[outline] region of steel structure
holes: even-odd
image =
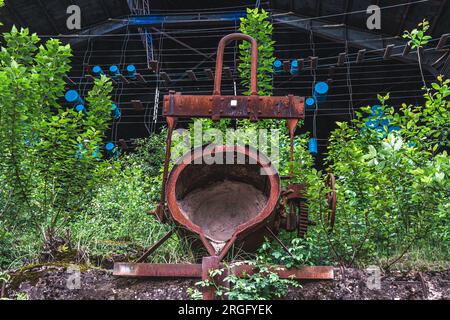
[[[152,61],[154,61],[153,39],[152,35],[149,31],[146,26],[139,26],[138,30],[140,34],[146,53],[147,63],[147,67],[150,71],[153,65]],[[150,0],[128,0],[128,5],[133,16],[146,16],[150,15]]]
[[[165,161],[160,204],[153,214],[162,222],[170,221],[177,223],[180,236],[193,235],[196,240],[191,244],[202,246],[210,256],[202,259],[202,264],[181,264],[175,265],[142,263],[150,255],[169,239],[174,231],[170,232],[154,245],[135,263],[115,264],[114,275],[121,276],[182,277],[200,277],[204,280],[209,279],[209,270],[222,267],[221,263],[234,244],[246,251],[253,251],[263,242],[265,234],[271,236],[289,252],[277,235],[281,227],[289,231],[297,230],[303,236],[310,223],[304,197],[304,185],[291,184],[286,190],[281,190],[281,183],[279,175],[268,158],[259,151],[248,146],[212,145],[191,150],[169,171],[169,164],[171,157],[172,135],[179,118],[209,118],[216,121],[222,118],[257,120],[264,119],[287,120],[291,143],[290,152],[293,161],[294,134],[297,123],[305,117],[304,106],[304,98],[290,95],[283,97],[259,96],[257,82],[258,47],[255,39],[247,35],[235,33],[223,37],[218,44],[213,95],[182,95],[173,91],[164,97],[163,114],[166,118],[168,126]],[[214,181],[243,181],[249,186],[255,187],[265,193],[266,201],[256,214],[241,221],[219,241],[206,230],[201,217],[196,220],[179,204],[182,198],[200,187],[209,188]],[[221,96],[222,65],[225,47],[228,43],[239,40],[248,41],[251,45],[250,96]],[[289,270],[273,266],[282,278],[309,279],[333,279],[333,267],[307,267]],[[241,156],[245,159],[243,165],[198,165],[203,158],[212,156],[235,159]],[[328,196],[330,207],[329,223],[331,228],[334,221],[336,194],[334,188],[334,177],[330,174],[329,183],[331,190]],[[240,275],[253,273],[252,265],[227,271]],[[214,299],[214,287],[207,287],[202,296],[206,299]],[[232,204],[222,202],[220,197],[208,201],[216,201],[218,206],[227,208]],[[285,215],[285,203],[289,205],[289,214]],[[249,198],[247,205],[254,206],[253,199]],[[291,169],[291,176],[284,179],[291,179],[294,173]],[[211,279],[220,282],[221,279]],[[232,201],[239,202],[239,198]]]

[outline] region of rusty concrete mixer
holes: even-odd
[[[310,224],[304,193],[305,185],[291,184],[285,189],[281,190],[281,179],[290,179],[290,177],[280,177],[267,156],[249,146],[229,145],[208,145],[190,151],[175,164],[169,174],[169,166],[171,155],[172,137],[178,118],[209,118],[216,121],[222,118],[258,120],[263,119],[286,119],[290,134],[290,155],[293,162],[293,146],[295,129],[300,119],[304,119],[304,98],[291,95],[283,97],[257,96],[257,73],[258,47],[255,39],[247,35],[235,33],[223,37],[218,46],[213,95],[192,95],[184,96],[179,93],[171,92],[164,98],[163,114],[167,119],[168,130],[161,197],[160,203],[153,214],[161,221],[174,221],[182,235],[193,234],[198,241],[193,243],[202,244],[210,257],[203,257],[203,264],[153,264],[143,263],[147,257],[160,247],[175,231],[170,232],[157,242],[135,263],[116,263],[113,274],[122,276],[185,277],[208,277],[208,269],[218,267],[233,246],[237,246],[246,251],[254,251],[267,235],[284,244],[277,238],[278,231],[283,228],[289,231],[296,231],[302,237]],[[251,45],[251,65],[250,96],[221,96],[221,87],[224,47],[233,40],[248,41]],[[329,279],[333,277],[332,267],[304,267],[300,269],[283,270],[280,275],[284,277],[294,277],[300,279]],[[328,181],[333,191],[328,196],[330,211],[328,222],[332,228],[336,203],[336,195],[334,191],[334,177],[330,175]],[[206,156],[224,160],[218,163],[206,164],[201,160]],[[242,266],[236,272],[250,272],[251,266]],[[231,163],[229,159],[242,159]],[[204,297],[212,297],[210,292]]]

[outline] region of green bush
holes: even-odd
[[[271,94],[273,86],[272,83],[272,66],[275,59],[273,56],[275,42],[272,39],[273,26],[270,21],[268,13],[263,9],[256,8],[252,9],[248,8],[246,17],[241,18],[240,27],[240,31],[245,34],[252,36],[258,42],[258,71],[257,75],[258,85],[258,94],[263,96]],[[243,86],[247,88],[247,91],[243,94],[250,95],[250,76],[251,56],[250,43],[244,42],[239,45],[240,53],[240,62],[238,68],[242,80],[241,82]]]
[[[341,265],[349,265],[371,263],[383,261],[383,267],[390,267],[414,248],[436,246],[443,247],[444,259],[448,259],[450,222],[448,216],[450,184],[449,175],[449,157],[445,151],[435,155],[429,151],[430,146],[435,146],[443,141],[437,135],[437,141],[428,136],[426,140],[419,138],[427,135],[431,127],[428,122],[410,122],[406,119],[412,115],[408,112],[403,114],[386,105],[388,97],[380,97],[382,108],[393,125],[401,125],[401,131],[392,133],[383,138],[378,131],[370,129],[366,126],[367,118],[361,114],[351,123],[338,123],[339,128],[332,132],[326,160],[337,179],[338,206],[335,229],[330,233],[324,225],[311,231],[328,244],[330,251]],[[310,208],[318,221],[324,213],[319,196],[325,192],[319,183],[312,183],[309,193]],[[440,106],[448,110],[449,102],[442,99]],[[429,108],[433,102],[427,99],[425,109]],[[364,112],[371,113],[370,108],[364,108]]]
[[[112,83],[105,77],[96,80],[93,88],[86,97],[88,112],[87,116],[59,106],[59,100],[65,92],[65,76],[70,68],[71,50],[69,46],[62,46],[58,40],[49,40],[43,44],[39,44],[40,39],[26,29],[18,30],[14,27],[11,32],[3,35],[5,45],[0,52],[0,143],[1,160],[0,165],[0,217],[2,221],[0,240],[4,246],[3,264],[37,257],[40,252],[24,252],[23,248],[43,246],[50,256],[64,240],[57,239],[64,235],[67,223],[77,215],[89,201],[96,188],[115,170],[115,162],[101,161],[101,148],[104,135],[111,122],[110,112],[112,104],[109,96],[112,89]],[[15,239],[14,244],[10,242],[11,237]]]
[[[165,131],[147,138],[138,140],[136,150],[133,154],[121,156],[121,169],[108,182],[101,186],[92,201],[72,225],[72,233],[78,249],[89,257],[100,259],[106,259],[115,255],[121,255],[123,260],[135,258],[154,243],[164,236],[173,226],[160,223],[153,216],[149,216],[147,212],[155,209],[160,197],[160,191],[162,180],[161,176],[164,156]],[[162,262],[173,263],[183,261],[192,261],[192,256],[189,246],[183,239],[179,240],[178,235],[174,235],[148,259],[154,262]]]
[[[106,184],[101,187],[91,203],[72,225],[73,238],[79,251],[86,253],[89,257],[105,259],[115,255],[122,255],[131,258],[135,258],[154,243],[165,235],[172,227],[156,221],[154,217],[146,214],[154,200],[151,193],[147,192],[148,188],[143,168],[136,166],[126,167]],[[190,260],[189,250],[175,235],[152,255],[152,261],[171,263]]]
[[[220,269],[210,270],[209,275],[212,279],[222,276],[224,281],[228,285],[217,285],[214,281],[206,280],[196,283],[196,286],[202,288],[211,286],[215,288],[217,297],[232,300],[268,300],[279,299],[283,297],[287,294],[289,287],[299,287],[298,281],[290,279],[281,279],[277,272],[285,268],[274,266],[272,260],[268,258],[272,249],[270,243],[266,242],[259,250],[254,260],[235,262],[228,265]],[[253,267],[253,273],[239,276],[232,273],[225,275],[228,270],[241,265],[247,265]],[[188,292],[192,298],[197,300],[202,298],[201,292],[195,288],[189,288]]]

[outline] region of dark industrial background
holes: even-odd
[[[430,34],[433,38],[423,52],[423,67],[427,81],[432,81],[438,73],[450,76],[450,61],[446,36],[450,31],[450,2],[445,0],[412,1],[320,0],[231,1],[179,0],[6,0],[6,6],[0,10],[3,33],[14,25],[28,27],[43,39],[56,38],[73,46],[73,67],[67,80],[67,89],[76,89],[84,96],[92,85],[91,68],[99,64],[106,72],[113,63],[123,70],[129,64],[134,64],[142,77],[135,81],[117,80],[114,84],[113,98],[122,111],[122,117],[113,123],[108,139],[125,149],[132,149],[134,138],[145,137],[159,130],[165,123],[161,113],[161,104],[164,95],[173,90],[188,94],[212,94],[215,53],[219,39],[225,35],[239,30],[239,17],[245,16],[245,9],[258,6],[267,10],[274,25],[275,56],[281,60],[304,59],[304,69],[294,77],[288,73],[273,76],[274,95],[286,95],[311,96],[313,86],[316,81],[328,81],[330,88],[326,103],[321,104],[317,113],[308,113],[304,125],[298,132],[315,131],[319,142],[319,152],[323,154],[330,132],[338,121],[350,120],[358,108],[377,104],[377,93],[391,92],[390,104],[396,106],[402,103],[419,104],[423,101],[422,83],[416,53],[405,50],[406,42],[401,36],[404,30],[413,28],[426,17],[431,23]],[[239,48],[234,44],[226,48],[225,65],[229,70],[224,76],[222,94],[239,94],[243,91],[237,71]],[[66,26],[67,7],[73,4],[80,6],[82,15],[82,30],[69,31]],[[376,3],[381,9],[381,30],[370,30],[366,27],[367,7]]]

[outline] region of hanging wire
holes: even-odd
[[[329,97],[349,96],[348,105],[348,111],[345,113],[339,113],[319,114],[319,111],[336,111],[336,109],[323,109],[319,110],[317,103],[313,114],[308,114],[307,117],[313,117],[313,136],[317,139],[317,117],[322,116],[341,116],[350,115],[350,119],[354,117],[354,95],[368,95],[375,92],[353,93],[353,87],[374,85],[378,84],[358,84],[352,85],[352,75],[358,74],[362,75],[372,73],[368,71],[357,72],[358,68],[376,68],[386,63],[360,66],[351,61],[351,57],[356,56],[358,53],[346,54],[346,72],[341,74],[346,76],[346,80],[336,80],[336,82],[342,81],[347,85],[337,86],[333,86],[334,88],[348,86],[348,94],[343,94],[329,95]],[[115,142],[117,138],[117,129],[120,124],[143,123],[149,132],[154,132],[158,124],[166,122],[158,120],[158,106],[161,102],[157,100],[157,95],[168,89],[164,81],[160,79],[160,75],[158,71],[155,75],[145,76],[156,87],[155,94],[155,102],[153,110],[153,119],[150,112],[150,108],[146,106],[145,111],[144,122],[127,122],[117,123],[113,136]],[[314,42],[314,35],[310,22],[309,27],[309,44],[285,44],[275,45],[280,49],[275,51],[279,54],[282,53],[292,53],[309,48],[313,52],[312,56],[316,56],[316,50],[322,50],[341,48],[341,46],[330,46],[330,42]],[[312,91],[314,94],[314,85],[317,79],[316,70],[311,69],[311,75],[301,75],[294,77],[289,75],[273,76],[272,83],[277,85],[276,90],[301,90],[306,88],[297,85],[301,83],[310,83],[310,81],[300,81],[304,77],[313,77],[313,83]],[[163,46],[164,36],[160,32],[159,47],[157,55],[157,61],[159,62],[160,70],[162,70],[164,58],[193,55],[185,52],[191,49],[179,48],[169,48],[162,50]],[[80,80],[79,87],[88,85],[90,81],[82,82],[85,77],[84,63],[89,63],[92,54],[104,52],[113,52],[118,50],[94,50],[93,46],[95,37],[87,37],[88,45],[83,58],[82,77],[72,77]],[[138,54],[127,54],[133,51],[140,53],[142,50],[128,50],[128,42],[135,41],[139,41],[132,38],[135,34],[130,29],[127,23],[126,42],[125,49],[120,50],[121,64],[126,62],[129,58],[137,58],[143,56]],[[189,59],[184,59],[181,61],[164,61],[164,66],[171,75],[184,75],[184,71],[190,68],[184,67],[177,67],[176,64],[185,63],[197,63],[200,61]],[[144,87],[142,91],[136,91],[133,93],[127,93],[137,89],[125,88],[123,83],[119,83],[117,88],[115,88],[119,101],[122,97],[149,94]],[[211,85],[182,85],[183,93],[188,92],[197,93],[210,93],[210,90],[193,90],[196,88],[211,88]],[[163,24],[161,30],[170,34],[197,33],[202,29],[189,29],[165,31]],[[234,74],[237,74],[237,45],[235,45],[233,53],[233,59],[226,62],[234,65]],[[115,34],[113,35],[102,35],[104,42],[116,41],[115,37],[123,37],[125,34]],[[212,35],[193,35],[197,38],[218,38],[223,35],[219,33]],[[210,28],[205,30],[210,33],[217,32],[224,32],[229,28]],[[383,60],[378,57],[365,59],[365,62],[375,63]],[[398,37],[381,37],[377,39],[368,39],[360,41],[380,41],[380,39],[398,39]],[[336,63],[318,65],[318,70],[321,70],[336,64]],[[321,61],[337,59],[334,55],[317,59]],[[234,76],[231,89],[236,95],[236,84]],[[384,79],[386,78],[393,79],[397,77],[383,77],[379,78],[373,77],[364,80],[375,79]],[[383,50],[385,48],[367,51],[366,53],[375,53]],[[286,88],[280,87],[285,84],[294,84],[297,86]],[[402,90],[398,92],[417,92],[420,90]],[[207,78],[198,77],[199,81],[211,81]],[[215,47],[203,48],[201,49],[215,51]],[[341,100],[335,100],[331,99],[327,102],[339,101],[337,102],[347,101],[347,99]],[[139,115],[127,115],[127,117],[143,117]],[[234,30],[237,30],[237,22],[235,19],[234,24]],[[348,43],[346,40],[345,47],[346,52],[348,52]],[[319,19],[326,16],[312,18],[307,20]],[[275,34],[291,33],[291,31],[281,32]],[[178,80],[184,82],[191,81],[188,79]],[[384,7],[382,9],[399,6],[401,5]],[[417,1],[409,4],[429,1]],[[413,65],[418,66],[415,63],[401,65]],[[294,21],[307,21],[306,19],[302,19]],[[193,36],[191,35],[186,35],[185,39]],[[281,82],[288,77],[289,81]],[[113,57],[114,55],[109,54],[108,57]],[[179,70],[183,72],[172,73]],[[408,70],[414,70],[405,68],[403,71]],[[384,86],[391,83],[383,83]],[[403,46],[396,46],[397,49]],[[96,57],[101,57],[101,55],[96,55]],[[406,97],[416,97],[410,95]],[[391,55],[394,57],[400,55]],[[136,65],[142,65],[137,62]],[[350,67],[354,65],[353,70]],[[412,80],[411,83],[417,83]],[[192,90],[183,90],[192,88]],[[390,72],[394,71],[390,68]],[[403,78],[411,78],[407,76]],[[426,50],[433,50],[433,48]]]
[[[127,24],[126,27],[127,33],[128,35],[126,36],[122,45],[121,58],[120,56],[119,66],[119,70],[124,70],[126,62],[126,51],[128,46],[129,38],[130,40],[129,29],[129,24]],[[113,116],[112,135],[112,140],[116,140],[117,135],[118,131],[118,126],[122,119],[122,117],[120,117],[117,121]],[[121,82],[119,85],[119,88],[116,92],[114,101],[120,106],[121,104],[121,99],[124,87],[124,83]]]
[[[346,54],[346,61],[347,59],[346,68],[347,72],[346,74],[347,84],[349,95],[349,103],[348,101],[350,119],[353,120],[355,115],[355,113],[353,105],[353,88],[351,78],[351,64],[349,63],[349,59],[348,54]],[[346,38],[345,45],[345,51],[346,53],[349,51],[348,42]],[[347,39],[347,34],[346,37]]]
[[[316,98],[315,101],[315,107],[313,119],[313,137],[317,139],[317,120],[318,106],[318,102]],[[313,24],[309,23],[309,32],[310,48],[312,52],[312,57],[315,57],[316,51],[315,53],[314,35],[312,29],[312,25]],[[311,95],[313,98],[314,94],[314,89],[316,82],[316,69],[311,67],[311,72],[313,79],[312,85],[311,88]]]
[[[366,10],[358,10],[354,11],[346,12],[336,14],[324,15],[315,17],[301,18],[292,20],[289,22],[300,22],[311,21],[319,19],[323,19],[349,15],[361,13],[366,13]],[[228,31],[233,30],[233,27],[217,27],[219,28],[196,29],[187,29],[186,31],[180,30],[175,32],[173,31],[168,31],[167,34],[172,34],[186,32],[198,32],[203,33],[220,30],[223,31]],[[431,0],[419,0],[405,3],[380,7],[380,10],[384,10],[391,9],[404,6],[410,6],[416,4],[428,2]],[[59,37],[63,38],[84,37],[104,37],[110,35],[93,35],[95,34],[87,35],[71,34],[69,35],[40,35],[40,37]],[[291,12],[285,12],[283,13],[273,14],[274,17],[279,16],[285,15],[292,14]],[[110,19],[110,21],[125,22],[124,19]],[[283,22],[274,22],[273,25],[285,24]],[[226,11],[218,11],[215,13],[226,13]],[[194,11],[199,11],[198,9]],[[285,33],[290,33],[289,31]]]

